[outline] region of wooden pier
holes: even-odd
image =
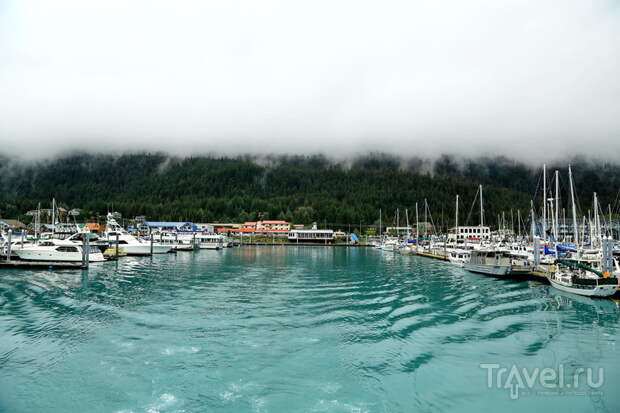
[[[449,258],[447,257],[448,256],[435,254],[428,252],[418,251],[420,252],[414,252],[415,255],[423,256],[429,258],[445,261],[449,261]]]

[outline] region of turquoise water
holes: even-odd
[[[559,409],[563,412],[620,411],[620,312],[615,301],[586,299],[558,292],[537,281],[506,281],[469,273],[441,262],[360,248],[290,247],[247,247],[232,249],[128,259],[92,266],[87,277],[76,271],[0,270],[0,412],[356,412],[473,411],[488,409],[507,411]],[[551,391],[539,384],[521,390],[514,400],[508,388],[488,388],[489,368],[480,368],[481,363],[521,369],[562,369],[569,376],[579,368],[605,368],[603,385]]]

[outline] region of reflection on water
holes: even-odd
[[[618,367],[619,311],[616,301],[597,300],[561,293],[535,281],[508,281],[472,274],[442,262],[360,248],[339,248],[264,246],[126,259],[91,266],[88,271],[37,271],[3,270],[0,275],[0,412],[53,411],[63,412],[246,411],[346,411],[479,410],[490,405],[501,409],[563,407],[578,411],[618,411],[620,404],[616,389],[620,383]],[[563,365],[576,368],[606,365],[604,395],[533,396],[511,401],[505,389],[488,389],[481,363],[515,364],[523,368]]]

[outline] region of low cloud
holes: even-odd
[[[620,4],[612,0],[520,1],[463,0],[363,2],[349,0],[302,2],[280,1],[113,1],[91,2],[57,0],[34,6],[22,1],[5,1],[0,8],[0,153],[29,158],[51,157],[68,151],[116,152],[145,150],[184,155],[193,153],[252,154],[283,153],[321,153],[338,157],[377,151],[406,156],[432,156],[442,153],[469,156],[497,154],[536,161],[579,154],[609,158],[620,152]]]

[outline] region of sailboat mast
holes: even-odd
[[[547,203],[546,182],[546,164],[544,164],[543,167],[543,207],[542,228],[542,240],[546,239],[546,230],[547,208]]]
[[[592,219],[591,210],[588,210],[588,222],[589,238],[589,242],[592,243],[594,237]]]
[[[406,209],[406,219],[407,235],[407,239],[409,239],[411,234],[409,222],[408,213],[408,209]]]
[[[484,215],[483,202],[482,189],[482,185],[479,185],[480,203],[480,225],[481,227],[484,226]]]
[[[418,209],[418,204],[416,201],[415,213],[416,211],[416,249],[419,244],[419,228]]]
[[[53,198],[52,203],[52,232],[54,235],[55,231],[55,222],[56,218],[55,213],[55,198]]]
[[[595,231],[594,236],[597,240],[600,236],[599,218],[598,213],[598,203],[597,194],[595,191],[594,196],[594,227]]]
[[[554,224],[555,222],[554,231],[554,236],[557,243],[558,240],[559,232],[558,230],[559,226],[558,222],[559,218],[559,172],[557,169],[555,172],[555,211]]]
[[[41,224],[41,213],[40,209],[41,209],[40,201],[37,206],[37,214],[35,224],[35,238],[39,239],[39,235]]]
[[[424,219],[425,225],[425,237],[429,236],[428,235],[428,219],[427,217],[428,205],[426,197],[424,201],[425,203]]]
[[[569,164],[569,181],[571,197],[572,212],[573,226],[573,230],[574,242],[577,249],[579,241],[578,236],[578,229],[577,224],[576,211],[573,182],[571,166]]]
[[[585,243],[585,234],[586,222],[586,218],[584,214],[582,222],[582,233],[581,237],[582,243],[582,248]]]
[[[459,196],[457,193],[456,198],[456,202],[455,221],[455,241],[459,230],[458,229],[459,222],[458,224],[459,203]]]
[[[534,206],[534,202],[535,201],[531,200],[531,236],[533,241],[536,236],[535,231],[535,219]]]
[[[611,206],[612,205],[608,204],[609,216],[608,230],[609,232],[608,236],[612,238],[613,240],[612,222],[612,213]]]

